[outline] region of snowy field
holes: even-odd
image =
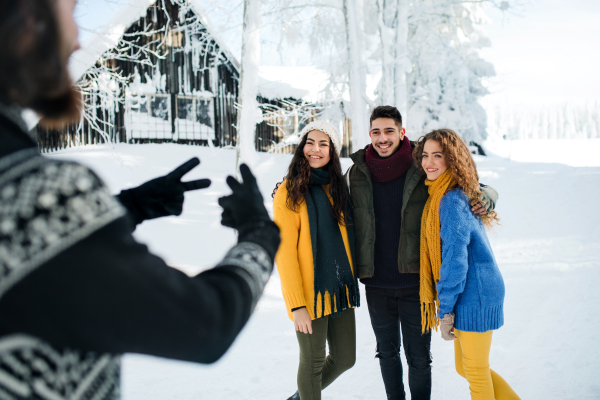
[[[494,186],[501,196],[496,207],[502,223],[489,234],[506,285],[505,326],[495,332],[491,354],[491,366],[505,378],[523,399],[600,399],[600,343],[599,339],[600,262],[600,139],[583,141],[521,141],[489,143],[487,149],[498,155],[476,158],[481,182]],[[125,355],[123,374],[123,400],[285,399],[295,391],[298,347],[292,322],[287,318],[278,277],[275,272],[253,316],[228,353],[214,365],[205,366],[138,355]],[[230,192],[225,183],[226,176],[233,173],[235,151],[164,144],[160,145],[132,145],[94,146],[51,153],[50,157],[76,160],[93,168],[115,193],[168,172],[191,157],[198,156],[202,162],[186,179],[209,177],[214,181],[210,188],[187,194],[183,216],[144,222],[135,233],[138,240],[145,243],[171,265],[192,275],[216,264],[235,241],[233,232],[221,226],[217,198]],[[363,287],[362,307],[357,310],[357,363],[324,391],[323,399],[385,399],[385,394],[375,353],[375,340],[370,324]],[[432,341],[433,367],[433,399],[469,399],[468,383],[455,372],[453,346],[435,333]],[[291,156],[261,154],[255,170],[268,209],[271,209],[271,189],[284,174]],[[343,167],[350,166],[351,160],[343,159]]]

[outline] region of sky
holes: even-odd
[[[493,22],[485,27],[493,46],[484,50],[482,56],[494,64],[498,76],[490,82],[489,88],[492,94],[487,101],[500,101],[507,98],[524,103],[560,103],[564,102],[579,103],[600,97],[600,76],[598,69],[600,62],[600,0],[542,0],[528,4],[513,14],[504,15],[496,10],[489,10]]]
[[[524,4],[517,9],[513,8],[504,13],[494,9],[489,9],[490,23],[484,26],[493,46],[482,50],[482,57],[494,64],[497,75],[487,83],[491,93],[483,100],[484,106],[499,103],[538,104],[583,103],[600,98],[600,75],[598,68],[600,61],[600,0],[519,0]],[[89,31],[97,28],[108,22],[126,0],[80,0],[76,13],[76,17],[81,29],[80,35],[82,40],[89,36]],[[229,28],[221,34],[234,54],[239,54],[241,25],[235,18],[227,24]],[[218,19],[223,10],[218,7],[224,2],[215,0],[203,0],[210,18]],[[299,59],[283,60],[263,51],[263,66],[291,62],[297,65]],[[263,37],[265,48],[269,47],[268,38]]]

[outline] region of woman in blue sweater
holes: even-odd
[[[472,399],[485,400],[512,400],[520,398],[502,377],[489,368],[489,356],[493,331],[503,325],[504,284],[484,228],[498,221],[495,211],[484,215],[472,214],[470,203],[481,200],[480,186],[476,167],[467,145],[453,130],[442,129],[431,132],[419,139],[414,151],[415,164],[427,175],[426,183],[430,196],[423,211],[421,233],[421,286],[420,290],[423,332],[440,325],[442,337],[455,342],[455,360],[457,372],[468,380]]]

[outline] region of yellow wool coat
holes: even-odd
[[[313,320],[317,318],[331,314],[330,297],[329,293],[325,292],[325,307],[324,314],[322,309],[321,294],[317,300],[317,317],[314,313],[314,268],[313,255],[307,207],[305,201],[299,206],[297,212],[291,210],[286,206],[287,192],[285,181],[277,191],[273,204],[274,221],[280,227],[281,243],[275,259],[277,268],[281,281],[283,295],[289,317],[293,320],[292,309],[305,306]],[[339,225],[349,262],[354,275],[354,269],[346,226]],[[322,185],[331,202],[332,200],[329,191],[329,185]]]

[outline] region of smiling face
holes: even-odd
[[[393,155],[400,145],[405,136],[405,129],[398,126],[393,118],[377,118],[371,122],[371,130],[369,133],[373,147],[379,156],[385,158]]]
[[[321,131],[316,130],[308,133],[306,143],[303,149],[305,158],[308,160],[310,167],[315,168],[321,168],[327,165],[330,160],[330,149],[331,145],[329,136]]]
[[[427,179],[432,181],[436,179],[444,173],[448,169],[442,147],[438,141],[429,139],[425,142],[422,155],[422,160],[421,164],[427,175]]]

